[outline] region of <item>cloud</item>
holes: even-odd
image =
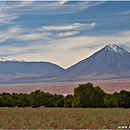
[[[31,12],[32,14],[32,10],[36,15],[36,13],[49,14],[57,14],[72,13],[80,11],[88,8],[94,6],[104,3],[105,2],[100,1],[102,2],[96,1],[98,2],[94,1],[96,2],[93,1],[91,2],[85,1],[34,1],[31,3],[29,3],[29,6],[25,6],[22,8],[16,8],[16,11],[22,14],[24,12],[28,13],[27,14]],[[27,2],[25,1],[23,2],[25,3],[21,5],[24,5]]]
[[[79,33],[83,30],[89,30],[93,28],[97,24],[93,22],[94,23],[88,24],[76,23],[68,25],[58,26],[44,26],[40,28],[36,29],[26,28],[21,27],[18,25],[14,26],[0,32],[1,33],[0,38],[0,43],[3,42],[4,42],[9,39],[12,39],[20,41],[29,41],[38,40],[36,41],[41,40],[50,40],[63,37],[71,36]]]
[[[22,15],[37,14],[57,14],[72,13],[80,11],[90,7],[95,6],[99,4],[102,4],[102,2],[95,2],[81,1],[79,2],[73,1],[73,3],[69,1],[10,1],[0,1],[0,24],[16,24],[16,22],[18,23],[17,19],[21,17]]]
[[[22,2],[18,2],[18,4],[11,7],[15,8],[24,7],[28,6],[34,2],[32,1],[20,1]]]
[[[27,35],[25,30],[25,34],[20,34],[13,38],[15,39],[21,41],[19,40],[24,41],[25,41],[41,40],[42,39],[47,40],[51,40],[52,38],[54,39],[60,37],[65,37],[74,35],[80,33],[80,31],[85,30],[89,30],[95,27],[96,23],[94,22],[90,24],[88,24],[76,23],[68,25],[58,26],[44,26],[40,28],[34,29],[33,32],[34,30],[33,34],[30,29],[30,33],[27,33]],[[74,30],[72,31],[67,31],[69,30]],[[24,31],[24,28],[23,29]]]
[[[0,14],[2,10],[3,14],[12,14],[18,17],[20,17],[18,16],[22,14],[26,15],[24,14],[29,14],[33,12],[33,14],[38,14],[36,13],[41,14],[39,13],[46,14],[58,14],[67,13],[71,13],[83,10],[92,6],[95,6],[99,4],[102,4],[102,2],[92,2],[82,1],[78,2],[74,1],[76,2],[73,1],[73,5],[70,1],[14,1],[8,2],[10,1],[4,2],[6,1],[0,1],[1,6],[0,7]]]
[[[63,5],[68,1],[63,0],[65,1],[60,1],[60,4]]]
[[[70,32],[59,33],[58,36],[60,37],[71,36],[76,34],[80,32],[78,31],[68,31]]]
[[[18,26],[13,26],[15,27],[12,27],[6,30],[2,31],[0,31],[0,35],[1,33],[0,38],[0,43],[4,42],[9,39],[14,39],[14,37],[16,37],[24,31]]]
[[[93,2],[83,1],[79,2],[73,1],[73,3],[69,1],[36,1],[10,1],[12,2],[6,1],[0,1],[0,24],[16,24],[16,22],[19,22],[16,19],[21,17],[21,15],[36,14],[57,14],[68,13],[72,13],[77,12],[83,10],[92,6],[95,6],[99,4],[102,4],[102,2]]]
[[[34,33],[28,34],[20,35],[16,37],[17,40],[28,41],[34,40],[47,39],[49,35],[50,37],[51,33],[45,32],[41,33]]]
[[[56,34],[49,32],[38,33],[36,32],[28,34],[20,34],[14,37],[11,37],[19,41],[31,41],[38,40],[36,41],[41,40],[51,40],[52,38],[55,39],[57,37],[65,37],[74,35],[80,32],[78,31],[68,31],[68,32],[54,33]]]
[[[31,1],[25,2],[26,1],[20,2],[22,1],[16,2],[8,2],[0,1],[0,24],[9,24],[14,23],[12,21],[19,17],[17,9],[20,9],[30,5],[32,2]]]
[[[10,24],[11,22],[12,21],[18,17],[18,16],[14,14],[4,13],[0,13],[0,24]]]
[[[115,14],[121,15],[130,14],[130,10],[126,11],[125,11],[117,13]]]
[[[43,11],[42,14],[46,13],[47,14],[57,14],[72,13],[77,12],[88,8],[94,6],[104,3],[105,2],[94,1],[90,2],[86,1],[50,1],[52,2],[48,1],[49,2],[45,1],[42,1],[42,2],[40,5],[39,2],[34,1],[30,6],[29,9],[26,8],[25,10],[29,11],[29,10],[34,11],[35,11],[34,13]]]
[[[50,31],[63,30],[89,30],[95,27],[96,23],[95,21],[94,23],[88,24],[76,23],[68,25],[58,26],[43,26],[39,28],[37,28],[39,32],[40,31]]]

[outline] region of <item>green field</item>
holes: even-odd
[[[17,107],[12,108],[6,107],[2,107],[4,108],[0,108],[0,128],[3,129],[51,129],[97,129],[117,129],[118,126],[130,125],[130,109],[118,108],[47,108],[43,107],[37,108],[30,108],[32,107],[26,108],[15,108]]]

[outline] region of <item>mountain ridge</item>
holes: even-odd
[[[92,55],[77,63],[66,69],[63,69],[62,67],[62,71],[61,71],[54,73],[42,75],[37,75],[25,77],[20,77],[9,80],[9,82],[13,83],[16,82],[16,83],[21,82],[60,82],[77,81],[81,81],[98,80],[111,79],[126,78],[130,78],[130,53],[124,49],[115,44],[109,44],[99,50]],[[25,63],[32,63],[30,62],[22,62]]]

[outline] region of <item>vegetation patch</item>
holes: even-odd
[[[26,107],[22,108],[8,107],[1,107],[0,110],[0,129],[117,129],[118,127],[119,126],[130,125],[130,118],[128,118],[130,115],[130,109],[118,108],[48,108],[42,107],[36,108]]]

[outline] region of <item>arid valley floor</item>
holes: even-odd
[[[79,84],[83,84],[89,82],[93,83],[94,86],[98,86],[102,88],[105,92],[110,93],[119,92],[124,89],[125,90],[130,91],[130,79],[115,79],[111,80],[101,80],[89,81],[85,81],[69,82],[61,82],[45,83],[35,83],[31,84],[26,83],[22,84],[0,84],[0,93],[5,92],[13,93],[11,92],[20,93],[28,93],[32,92],[36,90],[40,90],[46,92],[48,92],[52,94],[56,93],[57,94],[61,94],[65,95],[69,94],[73,94],[73,92],[74,88],[78,87]]]

